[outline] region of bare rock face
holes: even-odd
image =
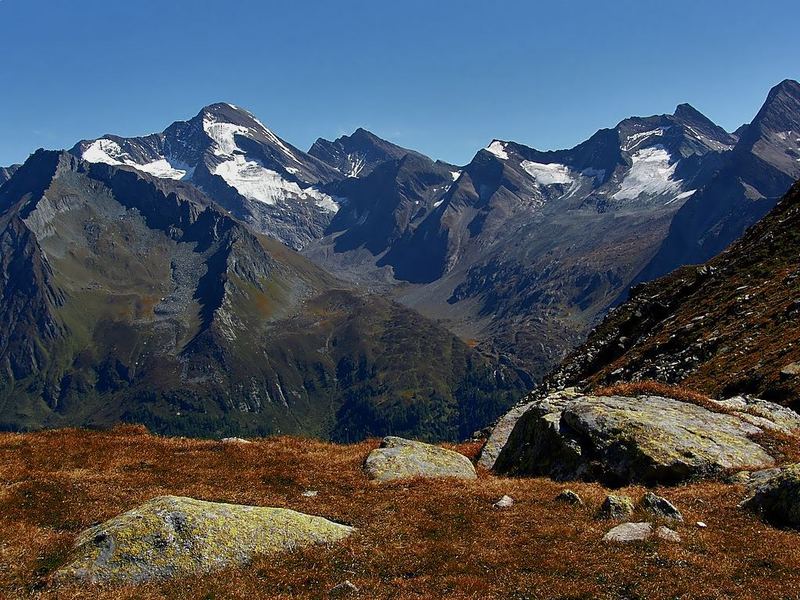
[[[70,562],[57,572],[58,577],[73,578],[93,583],[140,583],[150,580],[204,573],[233,565],[247,564],[256,555],[274,553],[312,544],[330,544],[348,537],[355,529],[322,518],[284,509],[207,502],[184,497],[165,496],[155,498],[136,508],[81,533],[76,542]]]
[[[474,467],[468,458],[461,454],[432,445],[392,436],[384,438],[381,447],[371,452],[365,461],[365,470],[371,479],[381,482],[418,477],[476,479],[477,475]]]
[[[497,460],[496,469],[499,473],[521,475],[548,475],[559,480],[597,480],[616,485],[638,482],[649,484],[671,484],[690,479],[713,475],[728,470],[763,469],[773,466],[774,460],[752,437],[765,429],[754,424],[751,413],[723,414],[695,405],[667,398],[651,396],[625,397],[572,396],[556,393],[534,403],[517,424]],[[770,424],[770,411],[764,410],[762,418]]]

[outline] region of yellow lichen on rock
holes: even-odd
[[[448,477],[466,479],[475,479],[477,475],[474,467],[468,458],[461,454],[433,445],[397,437],[389,436],[382,441],[381,447],[370,453],[365,462],[365,469],[369,477],[379,482],[417,477],[427,477],[431,478]]]
[[[148,580],[207,572],[231,565],[248,563],[255,555],[273,553],[311,544],[328,544],[342,540],[353,532],[353,528],[324,519],[285,509],[215,503],[177,496],[163,496],[152,499],[139,507],[82,532],[77,539],[70,562],[57,572],[59,577],[72,577],[92,582],[138,583]]]

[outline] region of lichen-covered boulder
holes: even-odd
[[[78,538],[68,563],[57,572],[58,577],[73,578],[89,582],[132,583],[208,572],[228,566],[245,564],[257,555],[273,553],[311,544],[328,544],[342,540],[354,532],[353,528],[324,519],[285,509],[215,503],[174,496],[164,496],[155,498],[136,508],[82,532]]]
[[[379,482],[418,477],[474,479],[477,477],[475,469],[470,460],[463,455],[437,446],[392,436],[388,436],[382,442],[381,447],[372,451],[366,459],[364,468],[370,478]]]
[[[547,475],[559,480],[586,479],[621,485],[633,482],[669,484],[731,470],[761,469],[773,466],[775,460],[752,437],[766,429],[753,424],[750,413],[726,414],[669,398],[651,396],[629,397],[554,394],[534,403],[519,420],[497,460],[494,468],[498,473],[520,475]],[[761,406],[764,416],[770,412]]]
[[[756,484],[750,497],[743,502],[741,505],[759,514],[767,521],[775,525],[800,529],[800,463],[789,465],[769,473],[770,474]]]
[[[711,400],[710,402],[724,408],[735,412],[742,419],[762,429],[777,431],[788,434],[800,431],[800,414],[791,409],[772,402],[749,396],[736,396],[723,400]]]
[[[634,505],[633,501],[630,497],[623,495],[617,495],[611,494],[606,497],[597,514],[598,518],[605,519],[623,519],[634,513]]]

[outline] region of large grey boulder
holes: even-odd
[[[462,454],[433,445],[397,437],[390,436],[383,439],[381,447],[372,451],[366,459],[364,468],[370,478],[379,482],[419,477],[432,478],[446,478],[477,479],[476,471],[470,460]]]
[[[767,521],[776,525],[800,529],[800,463],[786,466],[776,470],[765,472],[765,478],[757,479],[750,497],[743,502],[742,506],[759,514]]]
[[[753,415],[749,412],[736,413],[735,408],[726,407],[727,414],[677,400],[656,396],[624,397],[605,397],[556,393],[535,402],[519,420],[497,460],[494,468],[498,473],[520,475],[547,475],[559,480],[597,480],[616,485],[638,482],[649,484],[662,483],[668,484],[727,471],[770,468],[775,463],[766,449],[750,438],[767,428],[753,423]],[[778,428],[786,428],[791,416],[761,403],[758,419],[763,419]]]
[[[150,580],[204,573],[233,565],[245,564],[257,555],[274,553],[312,544],[330,544],[344,539],[353,532],[353,528],[291,510],[208,502],[182,497],[165,496],[155,498],[134,509],[84,531],[79,535],[68,563],[57,572],[57,577],[70,578],[93,583],[139,583]]]
[[[493,428],[481,452],[478,462],[479,465],[487,469],[492,469],[499,454],[506,443],[519,418],[532,406],[532,402],[527,402],[516,406],[503,415]]]
[[[725,409],[735,411],[737,416],[750,423],[764,429],[790,434],[800,432],[800,414],[791,409],[772,402],[749,396],[737,396],[724,400],[711,400],[710,402]]]

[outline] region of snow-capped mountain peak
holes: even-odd
[[[89,162],[128,166],[156,177],[189,181],[201,188],[231,212],[296,248],[300,248],[310,239],[319,234],[338,209],[338,201],[320,188],[327,183],[341,178],[341,174],[320,160],[292,146],[279,137],[248,111],[229,103],[215,103],[205,107],[189,120],[175,122],[162,132],[142,137],[130,138],[108,135],[98,139],[81,141],[72,149],[72,153]]]

